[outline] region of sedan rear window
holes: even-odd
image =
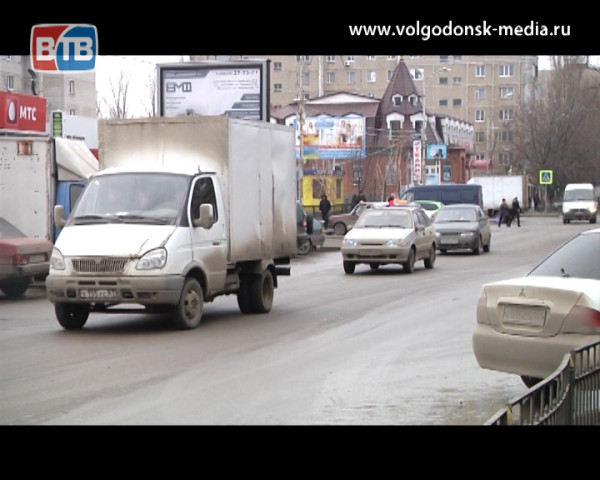
[[[600,280],[600,243],[600,233],[595,234],[582,234],[575,237],[566,243],[553,253],[530,272],[528,276],[558,276],[583,278]]]

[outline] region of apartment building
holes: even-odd
[[[30,56],[1,55],[0,60],[0,90],[20,94],[40,96],[47,98],[47,111],[49,116],[53,110],[60,110],[69,115],[76,115],[84,117],[96,117],[96,99],[95,72],[63,73],[59,74],[32,72],[31,67]]]
[[[271,105],[276,107],[287,105],[302,98],[306,100],[338,92],[346,92],[378,99],[382,97],[400,59],[403,58],[415,82],[423,96],[427,112],[454,117],[468,122],[474,125],[476,159],[485,162],[491,160],[494,169],[500,171],[521,167],[521,161],[511,148],[509,126],[521,102],[529,100],[535,91],[538,80],[538,57],[513,55],[499,56],[474,55],[406,56],[301,55],[281,56],[264,55],[260,56],[191,56],[192,61],[209,60],[268,58],[271,62]]]

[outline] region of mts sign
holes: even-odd
[[[68,25],[46,24],[33,26],[31,36],[31,54],[32,68],[37,71],[48,72],[65,72],[90,71],[95,68],[95,61],[98,50],[98,41],[96,27],[91,25]]]
[[[26,131],[35,132],[46,132],[46,119],[47,103],[45,98],[34,96],[15,94],[8,92],[0,91],[0,130]]]

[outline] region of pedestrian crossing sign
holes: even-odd
[[[539,175],[539,183],[542,184],[552,184],[552,178],[553,174],[552,170],[540,170]]]

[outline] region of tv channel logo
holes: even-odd
[[[86,24],[73,24],[69,25],[53,24],[34,25],[31,34],[31,54],[32,68],[37,71],[48,72],[65,72],[92,71],[95,67],[96,56],[98,52],[98,41],[97,30],[95,26]]]

